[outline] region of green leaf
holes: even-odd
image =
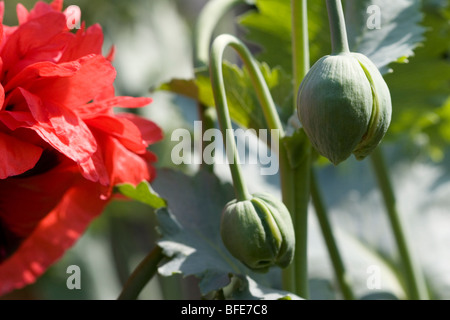
[[[225,61],[223,64],[223,72],[229,110],[231,118],[239,125],[245,128],[252,128],[256,130],[266,128],[266,123],[256,94],[251,82],[251,80],[246,68],[240,68],[236,65]],[[273,98],[282,122],[286,122],[293,112],[292,107],[293,96],[291,88],[291,77],[279,67],[271,69],[266,63],[261,63],[260,68]],[[205,105],[211,107],[215,106],[210,80],[204,73],[197,73],[195,79],[175,79],[160,86],[160,90],[166,90],[183,95],[200,102]]]
[[[230,115],[235,122],[246,128],[252,128],[256,130],[263,129],[267,127],[263,113],[246,68],[241,69],[237,66],[226,63],[224,65],[224,78],[230,112]],[[292,102],[293,97],[291,87],[291,78],[279,67],[272,69],[265,63],[261,63],[260,68],[273,98],[282,122],[286,123],[288,119],[292,114]]]
[[[132,199],[139,201],[148,205],[155,209],[158,209],[166,206],[166,201],[157,194],[152,188],[150,184],[146,181],[142,181],[141,183],[136,186],[136,187],[130,184],[121,184],[116,186],[117,191],[126,196]]]
[[[448,3],[446,8],[430,6],[426,7],[424,24],[428,30],[424,44],[415,51],[415,56],[411,58],[407,65],[396,65],[394,73],[386,75],[386,80],[391,92],[393,105],[392,121],[386,138],[397,139],[406,135],[414,141],[424,144],[434,159],[439,161],[443,156],[443,149],[448,145],[450,135],[447,128],[450,123],[450,105],[449,101],[450,93],[450,61],[449,57],[450,53],[450,26],[448,22],[450,18],[450,7]]]
[[[418,24],[422,20],[421,1],[417,0],[394,1],[376,0],[347,0],[343,2],[345,9],[345,15],[349,44],[352,51],[360,52],[366,55],[375,63],[382,73],[389,71],[389,63],[405,61],[405,57],[413,55],[413,50],[423,39],[424,28]],[[261,50],[257,58],[268,63],[271,67],[279,65],[285,70],[290,72],[292,68],[291,41],[291,13],[289,0],[257,0],[258,10],[244,14],[238,22],[247,30],[246,39],[260,46]],[[324,1],[308,1],[308,27],[311,63],[313,63],[322,56],[331,53],[330,40],[330,33],[326,6]],[[379,7],[381,20],[380,29],[372,29],[372,16],[366,12],[370,5],[375,5]]]
[[[363,53],[370,58],[382,73],[386,73],[390,71],[389,64],[393,62],[398,62],[405,61],[405,57],[414,55],[413,51],[417,46],[424,39],[423,34],[425,29],[419,25],[423,18],[420,0],[389,1],[383,0],[345,0],[345,10],[346,24],[350,49],[351,51]],[[370,10],[369,6],[374,6],[374,11]]]
[[[246,31],[246,39],[260,47],[260,51],[256,57],[261,61],[267,62],[271,67],[280,66],[286,71],[290,73],[292,69],[291,38],[291,17],[290,0],[257,0],[256,3],[258,10],[252,11],[242,15],[239,19],[239,23],[243,26]],[[308,29],[310,41],[310,50],[311,62],[328,53],[330,49],[330,41],[326,8],[323,1],[308,1]]]
[[[233,275],[240,276],[249,276],[263,286],[269,288],[275,288],[280,279],[279,268],[274,268],[266,274],[257,274],[251,271],[241,263],[231,256],[222,243],[220,235],[220,225],[221,213],[226,203],[235,197],[232,185],[223,183],[213,174],[202,169],[192,177],[176,171],[163,169],[158,172],[158,178],[154,184],[155,189],[167,199],[169,208],[162,208],[157,211],[157,215],[161,237],[158,244],[171,259],[159,268],[159,273],[164,276],[181,273],[185,276],[194,275],[200,279],[199,286],[201,293],[205,295],[229,286]],[[238,286],[239,291],[244,287]],[[285,291],[283,295],[289,295]],[[272,291],[276,293],[280,291]]]
[[[280,65],[286,70],[291,70],[292,63],[291,52],[291,21],[290,0],[257,0],[256,3],[258,10],[247,13],[240,18],[239,22],[247,31],[246,38],[250,41],[261,46],[261,51],[257,58],[262,61],[266,61],[269,65],[274,66]]]
[[[160,85],[159,90],[171,91],[172,92],[185,96],[192,99],[197,100],[199,99],[198,88],[198,87],[194,79],[173,79],[168,82]]]

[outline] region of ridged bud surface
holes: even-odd
[[[353,153],[358,160],[362,160],[376,148],[385,134],[390,124],[392,110],[390,92],[382,76],[375,65],[364,55],[357,53],[343,53],[336,55],[330,55],[323,57],[314,64],[302,82],[298,91],[297,108],[299,118],[308,137],[316,150],[336,165],[346,159]]]
[[[254,194],[252,200],[240,201],[233,200],[226,205],[222,213],[221,227],[220,231],[223,242],[231,254],[251,269],[257,271],[266,272],[272,265],[277,265],[283,268],[289,265],[294,255],[295,236],[290,214],[283,203],[269,194]]]

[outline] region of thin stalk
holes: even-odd
[[[215,127],[214,119],[212,115],[209,107],[198,101],[197,104],[197,108],[200,120],[202,125],[202,129],[201,136],[204,137],[206,132],[210,129]],[[202,160],[201,161],[200,168],[201,168],[211,173],[215,172],[214,171],[214,163],[208,163]],[[203,159],[203,155],[208,142],[202,138],[200,142],[201,142],[201,151],[200,159]]]
[[[219,86],[213,86],[213,91],[219,93],[219,92],[223,94],[223,98],[225,98],[225,93],[222,70],[222,64],[223,54],[228,45],[238,53],[244,65],[247,69],[259,102],[269,129],[278,130],[280,138],[284,137],[285,133],[274,102],[266,82],[255,59],[244,43],[234,36],[228,34],[224,34],[217,37],[214,41],[211,52],[211,78],[213,82]],[[222,101],[219,101],[227,107],[226,100]]]
[[[164,257],[162,249],[157,245],[144,259],[136,268],[128,279],[120,295],[119,294],[118,300],[133,300],[137,299],[140,293],[145,286],[152,278],[156,274],[158,265]]]
[[[283,141],[285,134],[274,103],[266,83],[255,60],[244,44],[235,37],[228,35],[221,35],[214,41],[211,60],[212,66],[211,70],[213,74],[218,74],[210,78],[215,82],[220,83],[223,87],[221,71],[221,61],[223,52],[227,46],[230,46],[238,52],[244,64],[247,68],[264,114],[269,129],[274,129],[279,131],[279,141],[280,177],[281,181],[283,201],[291,213],[295,229],[296,239],[295,255],[293,263],[288,267],[283,270],[282,276],[283,288],[304,298],[308,298],[309,294],[307,270],[307,209],[310,195],[309,192],[309,177],[311,161],[310,152],[310,147],[305,149],[308,154],[302,164],[296,168],[292,168],[288,160],[286,147]],[[221,96],[216,99],[221,104],[226,104],[225,96],[225,92],[221,90]],[[307,70],[308,66],[304,66],[296,70]],[[220,110],[224,108],[219,105]],[[228,115],[222,115],[223,118]]]
[[[240,40],[233,36],[224,34],[216,38],[213,43],[210,58],[210,65],[211,81],[218,118],[223,135],[224,143],[235,190],[238,201],[252,199],[244,183],[241,172],[241,168],[239,164],[239,157],[237,151],[226,98],[226,94],[223,76],[222,63],[224,51],[229,46],[236,50],[247,68],[265,116],[269,127],[280,130],[280,136],[284,136],[284,132],[269,90],[262,74],[256,62],[247,48]]]
[[[308,29],[307,6],[307,0],[291,0],[292,30],[292,42],[293,58],[294,92],[297,92],[301,82],[308,71],[310,67],[309,44]],[[296,101],[294,101],[294,109],[295,111]],[[294,95],[295,100],[297,95]]]
[[[206,68],[209,62],[209,55],[211,40],[215,29],[220,20],[235,6],[247,2],[244,0],[213,0],[206,3],[206,5],[201,10],[194,28],[194,67],[198,69]],[[214,121],[212,118],[207,106],[206,106],[199,101],[197,104],[198,113],[201,121],[202,121],[202,137],[208,129],[214,128]],[[214,164],[208,164],[202,160],[200,167],[212,173],[214,169]],[[206,142],[202,140],[202,145],[201,149],[203,155],[203,151],[206,146]]]
[[[403,269],[404,278],[407,288],[407,292],[410,299],[415,300],[424,300],[429,298],[423,273],[420,269],[419,266],[413,258],[410,245],[404,231],[402,219],[397,210],[395,196],[389,174],[381,148],[377,147],[372,153],[370,157],[379,187],[381,191],[388,216],[398,249]]]
[[[282,142],[280,145],[280,170],[282,197],[284,203],[291,214],[295,230],[295,254],[293,263],[288,268],[283,270],[283,281],[284,289],[292,292],[305,299],[309,299],[308,266],[307,253],[308,221],[307,217],[308,213],[308,205],[310,197],[310,187],[309,185],[310,177],[311,157],[309,153],[298,167],[292,168],[288,160],[287,153],[288,151]]]
[[[310,187],[311,147],[307,140],[308,145],[304,149],[306,153],[305,160],[293,169],[288,160],[288,151],[282,141],[280,144],[280,175],[282,195],[283,201],[291,214],[294,225],[296,237],[295,254],[293,263],[287,269],[283,270],[282,280],[284,289],[292,292],[305,299],[309,298],[308,268],[307,255],[307,245],[308,205],[310,197]],[[307,22],[307,0],[291,0],[292,28],[292,55],[293,59],[294,97],[302,80],[309,70],[310,65],[309,58],[309,46]],[[294,99],[293,112],[296,110],[296,99]]]
[[[315,173],[313,169],[311,169],[311,196],[315,210],[325,242],[335,274],[336,279],[345,300],[354,300],[355,297],[351,287],[349,278],[344,265],[333,231],[326,207],[323,201],[320,191]]]
[[[208,66],[211,40],[215,29],[218,23],[225,14],[236,5],[241,4],[248,3],[248,0],[209,0],[203,8],[199,15],[194,28],[194,61],[195,67],[204,67]]]
[[[298,293],[297,288],[301,285],[297,285],[296,276],[296,264],[295,258],[298,254],[299,247],[298,244],[298,239],[299,233],[295,219],[296,204],[295,189],[295,178],[294,180],[292,169],[288,159],[286,147],[280,142],[279,156],[280,170],[280,182],[282,194],[282,200],[290,213],[294,226],[296,242],[294,260],[288,267],[282,270],[282,288],[289,292]]]
[[[331,35],[332,47],[332,54],[346,53],[350,52],[348,44],[347,35],[344,16],[343,11],[341,0],[326,0],[327,9],[328,13]]]

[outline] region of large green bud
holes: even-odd
[[[283,203],[269,194],[254,194],[251,200],[240,201],[234,200],[228,203],[225,207],[222,213],[221,226],[220,231],[223,242],[230,253],[248,267],[256,271],[265,272],[273,265],[277,265],[283,268],[288,266],[293,259],[295,242],[294,230],[289,212]]]
[[[391,118],[391,99],[388,87],[376,66],[364,54],[347,52],[323,57],[314,64],[300,85],[297,103],[298,115],[304,129],[312,144],[317,151],[336,165],[346,159],[353,153],[358,160],[362,160],[376,148],[387,131]]]

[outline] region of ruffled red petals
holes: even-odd
[[[114,185],[121,183],[137,184],[144,180],[150,181],[156,176],[153,164],[157,159],[155,155],[148,150],[148,146],[162,139],[162,131],[155,123],[130,113],[115,113],[115,108],[138,108],[146,106],[152,102],[151,98],[115,97],[113,84],[116,76],[116,71],[111,63],[114,55],[114,46],[106,57],[102,55],[103,35],[101,27],[97,24],[86,29],[84,22],[76,32],[72,32],[67,25],[68,12],[63,12],[63,0],[55,0],[50,4],[39,1],[30,12],[22,5],[17,5],[18,25],[11,27],[3,25],[4,2],[0,2],[0,295],[33,282],[79,238],[93,218],[99,215],[111,198]]]

